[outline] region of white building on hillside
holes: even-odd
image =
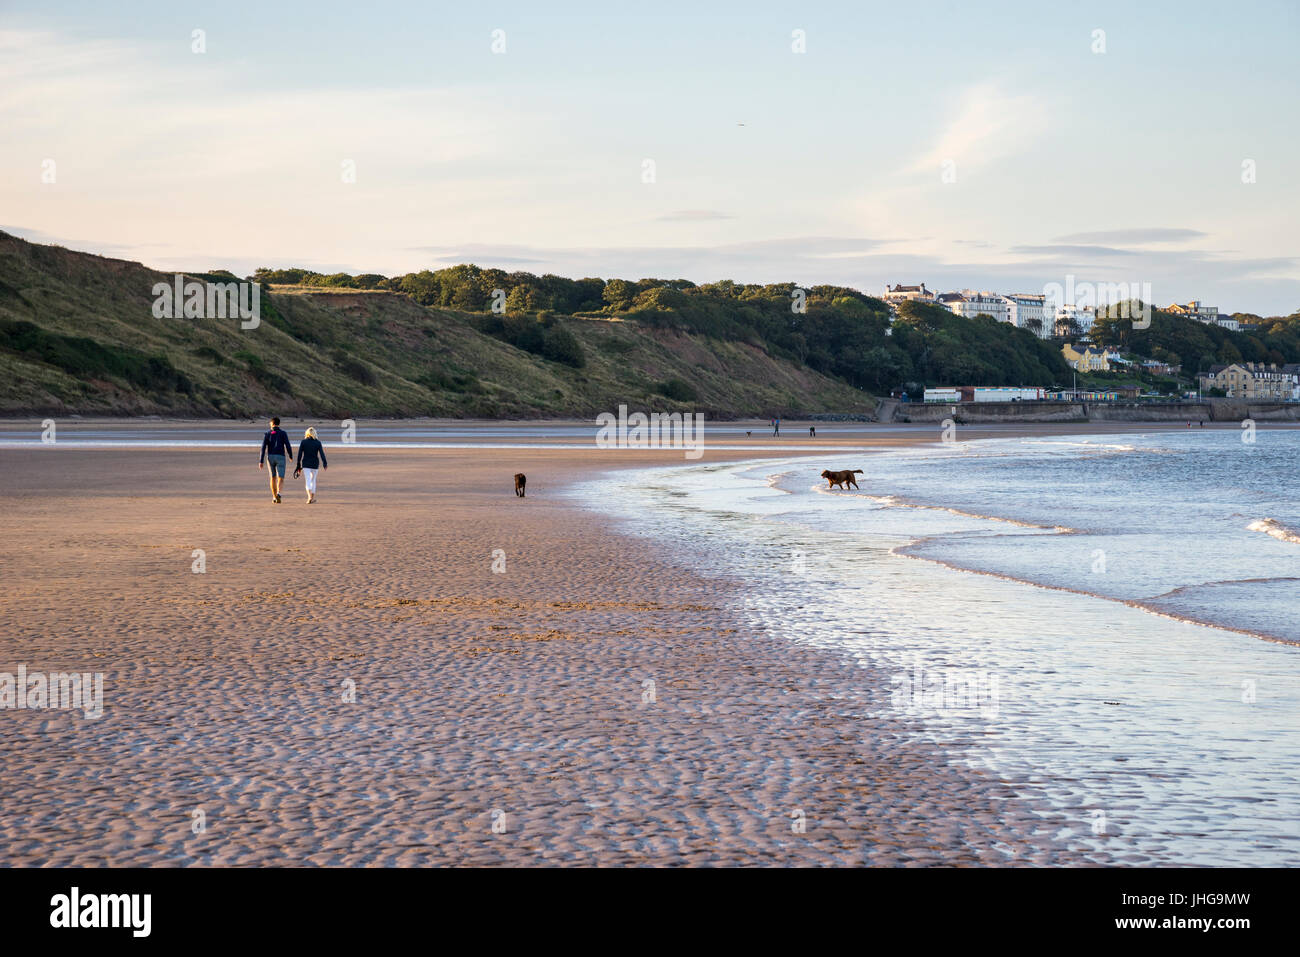
[[[949,293],[941,295],[938,299],[939,303],[945,306],[956,315],[971,318],[981,314],[988,315],[999,321],[1009,321],[1009,307],[1006,298],[991,292],[979,292],[967,289],[959,293]]]
[[[932,303],[935,299],[935,294],[926,288],[925,283],[917,285],[907,285],[897,284],[891,287],[887,285],[883,300],[889,303],[896,303],[911,300],[917,300]]]
[[[1086,336],[1091,331],[1095,318],[1095,310],[1091,307],[1080,307],[1073,305],[1063,305],[1056,310],[1055,319],[1055,325],[1057,332],[1063,334],[1066,324],[1073,320],[1078,326],[1080,333]]]
[[[1050,303],[1043,294],[1010,294],[1002,297],[1008,305],[1008,321],[1019,328],[1026,329],[1036,333],[1040,338],[1048,338],[1053,334],[1054,318]]]
[[[1218,325],[1233,331],[1239,331],[1240,327],[1239,321],[1226,314],[1220,315],[1217,307],[1204,305],[1201,301],[1195,300],[1185,304],[1174,304],[1168,307],[1166,311],[1205,323]]]

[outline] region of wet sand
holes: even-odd
[[[904,722],[863,718],[883,681],[844,656],[803,648],[743,627],[735,612],[738,583],[689,573],[654,543],[622,536],[602,517],[555,494],[565,484],[610,469],[682,461],[681,453],[604,450],[382,450],[330,445],[317,505],[305,506],[301,482],[288,481],[284,504],[270,504],[254,428],[249,450],[0,449],[1,670],[103,672],[104,717],[54,710],[0,710],[0,862],[7,866],[72,865],[948,865],[1098,862],[1057,838],[1062,822],[1019,786],[945,759],[942,746],[911,737]],[[873,445],[935,440],[933,431],[899,432]],[[705,461],[759,456],[712,445]],[[514,497],[511,476],[528,473],[528,497]]]

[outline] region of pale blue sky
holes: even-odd
[[[878,294],[887,281],[1029,292],[1064,281],[1149,282],[1157,304],[1198,298],[1227,309],[1277,314],[1300,309],[1300,139],[1295,118],[1300,97],[1300,16],[1294,3],[644,4],[622,13],[611,4],[528,4],[140,2],[129,4],[0,1],[0,229],[169,268],[288,266],[396,273],[462,261],[568,275],[845,283]],[[193,29],[206,30],[206,53],[191,52]],[[807,53],[791,52],[793,30],[805,30]],[[505,53],[492,53],[492,30],[505,30]],[[1242,161],[1255,161],[1256,183],[1242,183]],[[42,162],[54,160],[55,183],[41,182]],[[356,182],[342,182],[343,161],[355,162]],[[655,182],[642,182],[644,160],[655,161]],[[1096,29],[1105,30],[1105,53],[1093,53]]]

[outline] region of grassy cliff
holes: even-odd
[[[806,412],[869,412],[876,404],[868,394],[758,346],[616,319],[550,319],[549,337],[566,342],[566,351],[520,348],[481,315],[423,306],[396,292],[263,285],[260,326],[241,330],[238,319],[155,318],[153,286],[174,278],[136,263],[30,243],[0,232],[0,415],[52,413],[245,417],[276,412],[339,418],[362,416],[533,417],[589,417],[624,403],[635,409],[702,411],[714,417],[789,415]],[[195,274],[190,278],[226,281],[235,277]]]

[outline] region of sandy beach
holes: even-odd
[[[865,696],[879,692],[879,678],[849,658],[787,643],[738,622],[736,582],[699,576],[646,540],[630,538],[555,492],[570,482],[615,468],[681,461],[681,452],[557,449],[540,440],[523,449],[374,449],[330,443],[317,505],[304,506],[301,482],[288,481],[284,504],[272,505],[255,458],[261,426],[251,424],[246,449],[0,448],[1,670],[103,672],[105,713],[97,721],[63,710],[0,711],[0,830],[5,865],[884,865],[1105,862],[1054,840],[1062,822],[1023,789],[945,758],[941,748],[909,738],[905,724],[863,719]],[[936,440],[932,430],[900,430],[855,441],[858,447]],[[761,457],[714,443],[705,461]],[[810,458],[810,468],[855,463],[831,452]],[[511,475],[528,473],[528,497],[513,496]],[[846,440],[826,433],[816,441],[837,449]],[[177,424],[178,438],[203,430]]]

